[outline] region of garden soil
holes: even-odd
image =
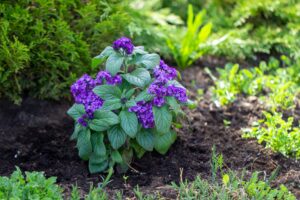
[[[193,180],[197,174],[208,180],[211,175],[211,150],[214,144],[218,152],[223,154],[225,165],[224,169],[231,169],[240,172],[245,169],[247,173],[258,171],[267,176],[278,167],[280,167],[279,175],[273,183],[274,187],[284,183],[300,200],[300,163],[266,149],[255,140],[243,139],[241,135],[241,128],[249,127],[251,123],[261,117],[262,106],[256,97],[239,97],[237,101],[225,108],[217,108],[210,100],[210,93],[208,89],[212,82],[199,66],[185,70],[182,74],[183,83],[190,91],[191,99],[197,99],[197,89],[204,89],[204,95],[199,102],[197,108],[193,110],[185,109],[187,116],[181,120],[183,126],[178,131],[178,139],[165,156],[154,152],[145,154],[143,158],[134,160],[127,174],[114,174],[106,189],[111,195],[117,190],[123,190],[124,196],[133,197],[132,189],[139,185],[141,191],[145,193],[158,193],[170,199],[175,199],[177,194],[169,185],[173,182],[178,183],[182,179]],[[79,159],[74,141],[70,141],[70,136],[73,130],[73,121],[65,114],[71,103],[67,102],[56,102],[28,99],[23,100],[22,105],[17,106],[3,99],[0,103],[0,176],[7,176],[14,172],[16,165],[25,171],[44,171],[47,176],[56,176],[59,183],[69,194],[72,184],[77,184],[83,194],[88,192],[91,184],[95,186],[102,181],[106,174],[89,174],[87,163]],[[229,126],[224,126],[224,120],[232,122]],[[299,111],[298,107],[293,114],[297,118]]]

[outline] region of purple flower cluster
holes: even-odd
[[[153,104],[156,106],[161,107],[165,102],[165,96],[172,96],[176,98],[179,101],[183,103],[187,101],[187,98],[186,89],[185,89],[181,87],[177,87],[173,85],[166,86],[166,83],[171,80],[175,79],[177,75],[177,70],[171,67],[170,67],[161,60],[159,66],[156,66],[153,73],[155,78],[155,81],[149,86],[148,91],[150,94],[154,94],[155,96],[153,100]]]
[[[148,91],[150,94],[154,94],[156,96],[153,99],[153,104],[159,107],[161,107],[165,102],[165,98],[164,98],[167,94],[167,89],[164,85],[159,82],[155,82],[153,83],[149,86]]]
[[[104,71],[100,71],[97,76],[95,80],[91,77],[89,75],[85,74],[74,83],[71,87],[71,92],[74,98],[75,102],[75,103],[82,104],[84,105],[86,113],[82,117],[78,119],[78,123],[79,123],[84,126],[87,126],[87,120],[93,118],[93,115],[94,111],[102,107],[104,100],[95,94],[92,90],[98,85],[99,85],[103,84],[103,80],[106,80],[106,83],[112,85],[120,84],[122,81],[121,75],[111,76],[108,72]]]
[[[81,125],[86,126],[87,126],[86,120],[89,118],[93,118],[93,112],[101,107],[103,103],[103,99],[101,99],[101,98],[92,92],[93,88],[97,85],[98,85],[96,81],[93,78],[86,74],[85,74],[75,82],[71,87],[71,92],[75,100],[75,103],[82,104],[84,105],[87,114],[82,116],[78,121]]]
[[[187,92],[185,88],[181,87],[177,87],[173,85],[169,85],[167,88],[167,96],[171,96],[175,97],[178,101],[182,103],[186,103],[188,99],[187,94]]]
[[[122,37],[113,42],[113,48],[116,50],[123,49],[128,55],[131,54],[132,54],[134,47],[134,45],[133,45],[131,40],[129,38],[125,37]]]
[[[177,72],[175,68],[170,67],[162,60],[160,60],[160,64],[154,68],[153,73],[156,80],[156,82],[162,83],[164,84],[166,83],[170,80],[174,80],[176,78],[177,74]]]
[[[135,112],[137,115],[139,121],[145,129],[146,128],[153,128],[155,123],[154,122],[154,117],[152,109],[152,102],[139,101],[136,105],[130,108],[129,109],[130,112]]]
[[[122,77],[120,75],[112,76],[111,75],[109,72],[105,71],[101,71],[97,74],[96,78],[96,82],[98,85],[103,84],[103,80],[106,80],[106,83],[109,85],[117,85],[122,83]]]
[[[167,65],[161,60],[159,66],[155,67],[154,72],[155,81],[149,86],[148,91],[150,94],[154,94],[153,100],[149,102],[142,101],[138,102],[136,106],[131,107],[129,110],[131,112],[135,112],[137,115],[139,121],[144,128],[153,128],[155,124],[154,119],[152,108],[154,106],[160,107],[164,105],[165,101],[165,96],[173,96],[179,101],[183,103],[188,100],[187,96],[186,89],[182,87],[178,87],[174,85],[167,85],[167,82],[175,79],[177,75],[177,71],[173,68],[172,68]]]

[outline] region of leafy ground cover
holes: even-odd
[[[145,194],[158,192],[163,196],[176,199],[176,193],[169,186],[173,181],[179,184],[180,180],[180,168],[182,168],[182,179],[194,180],[198,173],[204,179],[211,179],[211,149],[214,144],[218,152],[222,153],[226,168],[239,172],[246,171],[249,175],[255,171],[261,172],[262,176],[268,177],[277,167],[281,168],[276,179],[272,182],[272,186],[283,184],[299,198],[299,184],[300,168],[299,163],[292,159],[266,149],[255,140],[243,139],[241,128],[251,126],[251,122],[261,118],[263,107],[256,98],[239,96],[234,103],[226,107],[220,108],[216,107],[210,99],[209,89],[213,84],[209,76],[205,73],[203,68],[195,67],[183,71],[182,76],[184,84],[190,91],[190,96],[195,99],[198,97],[197,89],[202,88],[204,93],[195,110],[186,109],[187,117],[179,130],[178,139],[164,157],[156,153],[148,153],[141,159],[134,160],[128,173],[124,175],[115,174],[106,189],[108,195],[112,194],[117,190],[122,189],[125,196],[133,197],[133,190],[138,184],[140,190]],[[72,128],[71,119],[66,116],[65,111],[70,106],[68,102],[55,103],[53,102],[33,100],[29,98],[24,101],[21,107],[16,106],[6,101],[1,101],[1,110],[0,114],[1,128],[0,134],[1,138],[0,171],[0,175],[10,175],[15,169],[15,165],[26,171],[44,171],[47,176],[56,176],[59,184],[70,194],[71,186],[76,183],[82,193],[86,194],[89,190],[89,183],[96,185],[102,181],[101,175],[91,175],[88,171],[87,164],[79,159],[76,151],[74,142],[69,139]],[[294,119],[299,120],[299,111],[295,108]],[[224,124],[224,119],[231,123]]]
[[[288,190],[284,185],[280,185],[279,189],[273,189],[269,183],[276,177],[278,170],[275,170],[270,177],[264,180],[259,180],[258,176],[259,172],[254,172],[252,176],[247,181],[244,177],[244,172],[240,178],[235,172],[229,170],[226,174],[223,170],[223,156],[216,153],[215,146],[212,150],[211,167],[212,174],[210,181],[204,180],[198,175],[196,176],[195,180],[191,181],[183,180],[181,169],[180,181],[177,185],[174,181],[170,187],[176,195],[178,199],[234,199],[277,199],[296,200],[295,196],[291,193]],[[99,187],[93,187],[92,184],[88,194],[81,194],[77,186],[72,186],[72,191],[68,194],[63,195],[63,189],[56,184],[56,178],[54,177],[46,178],[42,172],[25,172],[25,176],[18,167],[15,172],[9,177],[0,177],[0,198],[5,199],[62,199],[77,200],[81,199],[92,200],[104,200],[112,198],[122,200],[124,196],[121,190],[116,191],[110,198],[102,185],[109,183],[105,180]],[[163,199],[167,198],[158,193],[144,195],[140,190],[138,185],[133,190],[133,199],[146,200]],[[218,172],[222,178],[222,182],[219,182],[217,178]]]
[[[238,95],[251,96],[256,96],[264,108],[262,119],[252,123],[252,128],[245,128],[243,136],[246,138],[257,138],[259,143],[264,143],[266,147],[281,153],[286,156],[290,157],[299,158],[300,134],[298,127],[298,121],[294,119],[292,114],[297,107],[298,103],[297,96],[299,92],[299,84],[298,73],[299,61],[292,61],[283,56],[281,63],[278,59],[271,58],[269,63],[261,62],[258,67],[255,67],[250,69],[240,69],[238,64],[233,65],[231,64],[226,65],[224,69],[218,68],[219,78],[216,78],[209,69],[205,69],[216,85],[211,88],[212,95],[212,99],[217,106],[225,106],[234,102]]]

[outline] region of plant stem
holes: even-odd
[[[113,173],[114,172],[113,167],[110,167],[108,171],[108,173],[105,179],[101,185],[102,190],[104,187],[106,187],[106,186],[110,181],[111,177]]]

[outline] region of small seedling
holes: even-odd
[[[225,127],[226,128],[230,127],[231,123],[231,121],[225,119],[224,118],[223,123]]]
[[[287,119],[287,121],[282,118],[282,114],[276,112],[274,113],[264,112],[265,119],[260,120],[254,124],[253,124],[252,128],[248,129],[243,129],[244,134],[243,135],[244,138],[257,138],[259,143],[264,143],[268,149],[269,148],[275,151],[279,152],[286,156],[291,157],[300,158],[300,127],[293,127],[293,118],[291,117]]]
[[[127,185],[127,181],[129,177],[130,176],[123,175],[122,177],[125,184],[126,185]]]

